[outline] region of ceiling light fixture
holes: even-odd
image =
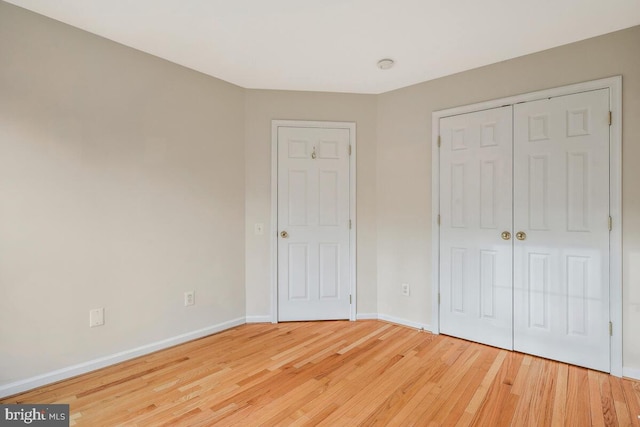
[[[378,68],[382,69],[383,70],[387,70],[393,67],[395,63],[394,60],[386,58],[378,61],[377,64]]]

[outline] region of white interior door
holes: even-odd
[[[518,104],[514,108],[514,231],[525,233],[514,241],[514,350],[605,371],[609,371],[609,134],[609,89],[593,91]]]
[[[350,135],[348,129],[315,128],[307,127],[279,127],[277,136],[278,150],[278,315],[279,321],[348,319],[350,312],[350,285],[349,230],[350,222],[349,149]]]
[[[498,108],[440,119],[441,142],[440,155],[440,209],[441,215],[440,238],[440,328],[443,333],[508,349],[512,349],[512,239],[505,232],[510,234],[512,227],[512,106]]]

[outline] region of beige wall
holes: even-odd
[[[378,97],[377,142],[377,249],[378,311],[382,313],[426,324],[431,323],[431,147],[431,115],[433,111],[523,93],[616,75],[623,75],[623,263],[623,302],[624,332],[623,365],[640,373],[640,335],[636,332],[640,321],[640,185],[640,170],[636,165],[640,155],[640,36],[640,26],[630,29],[431,81],[383,94]],[[400,284],[404,280],[412,285],[412,297],[408,298],[400,296]]]
[[[239,318],[245,315],[244,257],[244,89],[223,82],[0,2],[0,385]],[[106,326],[88,328],[90,308],[106,307]],[[196,290],[196,306],[183,307],[183,291]]]
[[[246,254],[247,316],[271,317],[270,259],[271,183],[271,120],[276,119],[339,121],[356,122],[357,132],[357,294],[357,310],[359,314],[377,312],[376,247],[376,97],[372,95],[360,95],[328,93],[257,90],[246,90],[245,126],[246,238]],[[259,222],[265,225],[265,235],[258,236],[254,234],[254,224]]]

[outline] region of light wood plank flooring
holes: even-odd
[[[70,403],[72,426],[159,426],[163,425],[206,426],[214,425],[269,426],[275,425],[298,426],[313,425],[336,426],[377,425],[401,426],[418,425],[539,426],[640,425],[640,383],[577,367],[443,336],[439,336],[380,321],[335,321],[245,325],[208,337],[6,399],[1,403]]]

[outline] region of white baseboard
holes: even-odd
[[[272,317],[268,316],[248,316],[244,318],[239,318],[159,341],[135,348],[75,365],[0,386],[0,398],[6,397],[89,372],[177,345],[213,334],[247,323],[272,323]],[[366,320],[377,319],[410,327],[430,331],[430,325],[411,321],[383,314],[371,313],[359,313],[356,320]],[[623,367],[623,376],[631,379],[640,380],[640,369]]]
[[[624,377],[636,380],[640,380],[640,369],[631,368],[623,367],[622,372],[623,377]]]
[[[356,317],[357,320],[377,320],[378,318],[378,314],[376,313],[358,313]]]
[[[259,316],[247,316],[246,319],[246,323],[272,323],[272,316],[270,315],[261,315]]]
[[[416,322],[405,319],[395,317],[384,314],[378,314],[378,319],[381,320],[406,326],[417,329],[421,329],[425,331],[431,331],[431,325]]]
[[[33,377],[2,385],[0,385],[0,398],[9,396],[69,378],[141,356],[147,354],[223,331],[246,323],[246,319],[242,317],[183,334],[128,350],[50,372]]]
[[[357,320],[373,320],[371,319],[381,320],[406,326],[417,329],[421,329],[429,332],[431,328],[430,325],[416,322],[383,314],[373,313],[358,313],[357,316]]]

